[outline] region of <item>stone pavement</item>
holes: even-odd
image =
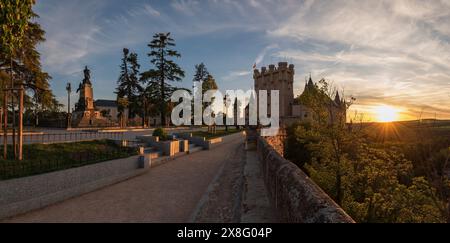
[[[198,152],[178,158],[170,162],[154,168],[142,175],[114,185],[35,211],[6,220],[6,222],[188,222],[192,220],[199,209],[203,198],[214,178],[218,177],[227,164],[234,161],[246,161],[240,157],[246,155],[242,148],[243,136],[237,135],[225,139],[222,145],[211,150]],[[232,187],[225,190],[235,191]],[[236,170],[240,166],[234,166]],[[211,218],[207,214],[205,218]]]
[[[267,191],[264,183],[261,164],[257,157],[257,151],[246,151],[246,161],[244,171],[244,191],[242,201],[241,218],[240,223],[277,223],[278,221],[277,216],[269,200]]]

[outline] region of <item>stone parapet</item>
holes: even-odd
[[[257,151],[269,197],[276,210],[281,222],[310,223],[354,223],[354,220],[299,168],[291,162],[285,159],[273,148],[268,143],[265,138],[259,137],[257,143]]]

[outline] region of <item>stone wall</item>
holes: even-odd
[[[96,190],[103,187],[125,180],[138,175],[146,171],[145,169],[139,169],[139,156],[133,156],[128,158],[120,159],[59,171],[38,175],[2,181],[0,181],[0,219],[1,219],[44,207],[58,202]]]
[[[279,154],[283,157],[284,156],[284,152],[285,140],[286,136],[284,135],[280,135],[280,134],[276,136],[266,137],[265,138],[266,142]]]
[[[204,137],[193,136],[192,133],[176,133],[175,135],[180,138],[188,140],[191,143],[196,145],[197,146],[203,147],[203,148],[208,150],[213,148],[219,145],[222,141],[222,137],[210,139],[207,139]]]
[[[261,67],[261,70],[255,69],[253,77],[255,90],[258,95],[261,90],[273,91],[271,90],[279,90],[279,116],[282,117],[286,116],[290,116],[292,112],[292,105],[294,102],[294,95],[293,88],[294,76],[295,72],[293,63],[289,65],[287,62],[279,62],[277,68],[274,64],[269,65],[268,69],[265,67]],[[269,103],[267,111],[269,116],[271,111]]]
[[[354,223],[351,217],[341,208],[316,184],[299,168],[291,162],[285,159],[276,152],[263,137],[259,137],[257,144],[257,151],[269,197],[277,212],[277,214],[281,222],[312,223]]]

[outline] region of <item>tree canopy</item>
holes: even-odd
[[[158,104],[158,111],[160,114],[162,124],[166,124],[166,116],[168,108],[169,100],[172,94],[177,89],[169,82],[180,81],[184,78],[185,73],[177,63],[173,59],[182,57],[177,51],[171,48],[175,46],[175,41],[171,38],[170,33],[160,33],[154,35],[152,41],[147,45],[152,50],[147,54],[151,59],[151,64],[155,67],[141,74],[141,79],[146,86],[146,92],[148,95],[150,100]]]
[[[128,101],[127,107],[128,109],[128,117],[130,118],[139,112],[139,97],[142,91],[143,91],[143,87],[141,86],[139,78],[140,72],[139,73],[140,66],[138,62],[138,55],[135,53],[130,53],[129,49],[123,48],[123,53],[120,76],[117,82],[118,86],[116,90],[117,97],[123,99],[125,96]],[[120,108],[125,108],[124,106]]]
[[[40,54],[37,50],[38,44],[44,41],[45,32],[38,23],[32,21],[40,17],[31,10],[34,1],[30,0],[7,0],[1,2],[1,23],[0,66],[0,84],[4,87],[4,85],[10,85],[9,74],[12,70],[15,85],[23,84],[26,90],[25,103],[25,108],[33,108],[41,110],[58,110],[61,106],[54,96],[50,88],[50,75],[42,70]]]

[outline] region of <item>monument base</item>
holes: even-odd
[[[80,128],[85,127],[105,127],[111,124],[111,122],[106,118],[101,116],[100,112],[98,111],[92,110],[90,111],[77,111],[73,113],[72,118],[72,127],[76,127]]]

